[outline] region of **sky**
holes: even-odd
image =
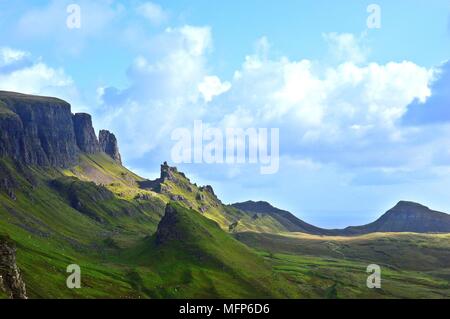
[[[0,89],[33,94],[57,96],[71,103],[73,112],[92,113],[96,129],[109,129],[117,135],[125,165],[145,177],[154,179],[159,173],[159,165],[166,160],[173,165],[173,132],[181,128],[192,130],[196,121],[223,132],[228,128],[279,129],[279,169],[273,174],[261,174],[259,163],[230,164],[186,163],[176,165],[198,184],[211,184],[224,203],[248,200],[265,200],[280,208],[288,210],[304,220],[322,227],[335,228],[371,222],[402,199],[416,201],[435,209],[450,212],[450,37],[450,3],[446,0],[332,1],[268,0],[224,1],[188,0],[144,1],[87,0],[11,1],[0,0]],[[374,17],[373,4],[377,10],[376,24],[368,24]]]

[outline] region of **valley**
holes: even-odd
[[[10,284],[9,278],[14,277],[18,285],[25,284],[27,298],[342,298],[450,298],[450,215],[435,211],[416,203],[401,201],[378,220],[368,225],[337,230],[326,230],[304,222],[291,213],[274,207],[266,202],[248,202],[229,205],[221,202],[211,185],[199,186],[176,168],[163,162],[159,179],[148,180],[133,173],[123,166],[118,143],[113,133],[102,129],[98,140],[88,114],[72,114],[68,103],[54,98],[36,97],[0,91],[0,250],[11,252],[7,257],[0,256],[0,298],[7,298],[18,289],[16,284]],[[378,264],[382,270],[382,289],[369,289],[366,285],[368,264]],[[67,266],[75,263],[81,267],[81,289],[70,289],[66,286]]]

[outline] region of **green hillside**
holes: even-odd
[[[298,297],[298,289],[272,270],[263,259],[221,229],[217,223],[203,216],[200,212],[186,209],[186,204],[170,204],[176,211],[177,223],[161,228],[170,233],[179,233],[182,240],[156,244],[156,232],[170,197],[137,187],[143,180],[116,163],[103,153],[82,157],[79,165],[69,170],[48,169],[24,166],[6,159],[0,160],[0,171],[4,181],[0,193],[0,233],[8,234],[17,246],[17,263],[22,272],[29,297],[34,298],[99,298],[226,297]],[[70,290],[66,286],[66,266],[77,263],[82,269],[82,288]]]
[[[0,162],[0,234],[8,234],[17,247],[17,263],[23,275],[29,297],[36,298],[450,298],[450,237],[444,234],[373,234],[351,237],[316,236],[298,233],[287,233],[284,226],[271,216],[246,212],[222,204],[210,186],[199,187],[174,168],[163,166],[169,176],[156,182],[146,180],[129,171],[106,155],[101,153],[93,155],[82,154],[78,165],[68,169],[54,169],[23,165],[4,158]],[[383,270],[383,290],[371,290],[366,287],[366,266],[372,263],[379,264]],[[82,268],[82,289],[71,290],[66,287],[66,266],[77,263]],[[5,292],[0,292],[0,298],[6,298]]]
[[[127,259],[137,263],[139,267],[135,274],[136,278],[141,278],[146,287],[150,287],[151,279],[158,282],[156,289],[148,288],[152,297],[167,298],[217,298],[221,297],[240,298],[285,298],[298,296],[298,289],[281,276],[275,273],[267,263],[250,249],[227,234],[213,221],[202,216],[196,211],[187,209],[176,203],[172,203],[166,208],[166,213],[159,226],[157,233],[149,237],[132,250],[127,253]],[[152,269],[150,274],[147,269]]]
[[[121,297],[136,295],[126,279],[125,270],[122,266],[107,263],[107,259],[120,247],[125,247],[149,232],[156,230],[157,224],[163,211],[149,210],[138,202],[125,202],[110,193],[103,187],[65,177],[62,173],[57,171],[23,167],[4,159],[0,163],[1,175],[9,177],[11,188],[8,192],[0,192],[0,232],[8,234],[16,244],[18,265],[22,270],[30,297],[58,298],[63,297]],[[74,262],[83,268],[83,281],[86,286],[81,290],[70,290],[66,288],[66,267]],[[165,203],[160,203],[162,210]]]

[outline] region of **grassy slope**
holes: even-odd
[[[33,298],[94,298],[201,297],[298,297],[298,290],[270,269],[262,258],[221,230],[216,223],[202,216],[197,212],[180,210],[181,222],[179,226],[184,231],[191,250],[189,254],[177,242],[163,248],[155,246],[152,237],[163,214],[167,197],[137,188],[140,178],[103,155],[83,156],[80,166],[62,172],[51,170],[21,168],[6,159],[0,159],[2,174],[16,181],[14,191],[18,199],[12,200],[5,191],[0,191],[0,233],[9,234],[18,247],[17,261],[26,282],[29,296]],[[82,270],[82,289],[72,290],[66,288],[66,266],[74,263],[80,265]],[[208,262],[198,261],[192,256],[208,256]],[[148,196],[137,198],[139,194]],[[82,206],[73,205],[81,202]]]
[[[115,223],[102,224],[72,208],[66,198],[49,186],[49,180],[63,177],[57,172],[34,169],[33,175],[37,183],[33,185],[19,174],[11,162],[2,160],[2,165],[7,168],[17,182],[16,192],[17,200],[12,200],[4,192],[0,192],[0,232],[7,233],[16,242],[18,249],[18,263],[23,272],[30,297],[131,297],[136,295],[126,276],[127,269],[119,264],[109,264],[107,260],[121,246],[125,247],[144,237],[146,233],[156,229],[159,219],[156,212],[139,209],[136,203],[129,204],[137,209],[137,216],[121,216],[109,219]],[[79,264],[83,270],[83,281],[85,288],[81,290],[70,290],[65,287],[66,266],[73,263]],[[108,206],[119,206],[124,204],[116,198],[101,203],[103,207],[97,207],[99,213],[105,215],[109,213]]]
[[[298,289],[272,270],[267,263],[250,249],[227,234],[213,221],[204,217],[196,211],[187,209],[178,204],[170,203],[176,211],[176,222],[167,229],[170,234],[176,234],[176,238],[158,245],[155,239],[155,235],[148,238],[127,253],[127,259],[140,265],[136,278],[142,278],[151,296],[167,298],[216,298],[220,297],[239,298],[253,298],[298,297]],[[152,289],[149,281],[151,277],[159,283]],[[152,273],[148,273],[149,268]]]
[[[325,237],[302,234],[288,234],[284,236],[268,234],[244,233],[235,235],[239,240],[256,249],[281,273],[288,275],[303,287],[303,292],[307,297],[352,298],[450,298],[450,235],[398,234],[393,233],[385,234],[373,234],[355,237]],[[379,264],[382,268],[382,290],[371,290],[366,288],[366,267],[370,264]]]

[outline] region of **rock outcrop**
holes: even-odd
[[[73,116],[74,129],[77,143],[77,145],[81,151],[89,154],[93,154],[97,153],[101,151],[100,146],[95,133],[92,123],[92,119],[90,115],[85,113],[78,113]]]
[[[166,207],[164,216],[160,222],[156,234],[156,244],[161,245],[167,242],[171,241],[175,241],[182,240],[183,237],[181,233],[177,231],[177,225],[179,221],[179,217],[176,210],[173,206],[169,204]]]
[[[171,181],[176,183],[178,179],[177,179],[176,175],[178,171],[176,167],[170,167],[167,162],[164,162],[160,167],[160,177],[154,180],[149,180],[141,182],[140,183],[141,188],[148,189],[149,189],[158,193],[166,193],[164,183],[167,181]]]
[[[165,162],[161,165],[160,174],[160,178],[161,182],[163,182],[167,180],[174,181],[176,180],[175,173],[179,172],[178,171],[176,167],[170,167],[167,162]]]
[[[198,189],[203,192],[207,192],[213,196],[213,197],[217,198],[216,194],[215,194],[212,186],[210,185],[205,185],[207,186],[203,186]]]
[[[26,95],[16,93],[0,91],[0,156],[8,156],[28,164],[32,164],[44,166],[66,166],[76,162],[78,150],[73,125],[71,109],[68,103],[55,98],[42,97]]]
[[[27,299],[26,287],[21,275],[20,271],[16,263],[16,249],[13,243],[7,237],[0,235],[0,289],[10,297],[8,298],[17,299]]]
[[[92,154],[104,151],[120,164],[121,159],[115,135],[107,131],[101,131],[100,144],[95,134],[90,115],[84,113],[72,114],[70,104],[57,98],[27,95],[11,92],[0,91],[0,157],[9,157],[23,164],[56,167],[68,167],[76,164],[80,153]]]
[[[101,130],[99,134],[99,142],[101,151],[102,151],[109,155],[112,159],[121,164],[122,164],[121,157],[119,150],[118,143],[116,138],[115,135],[110,132],[106,130]]]

